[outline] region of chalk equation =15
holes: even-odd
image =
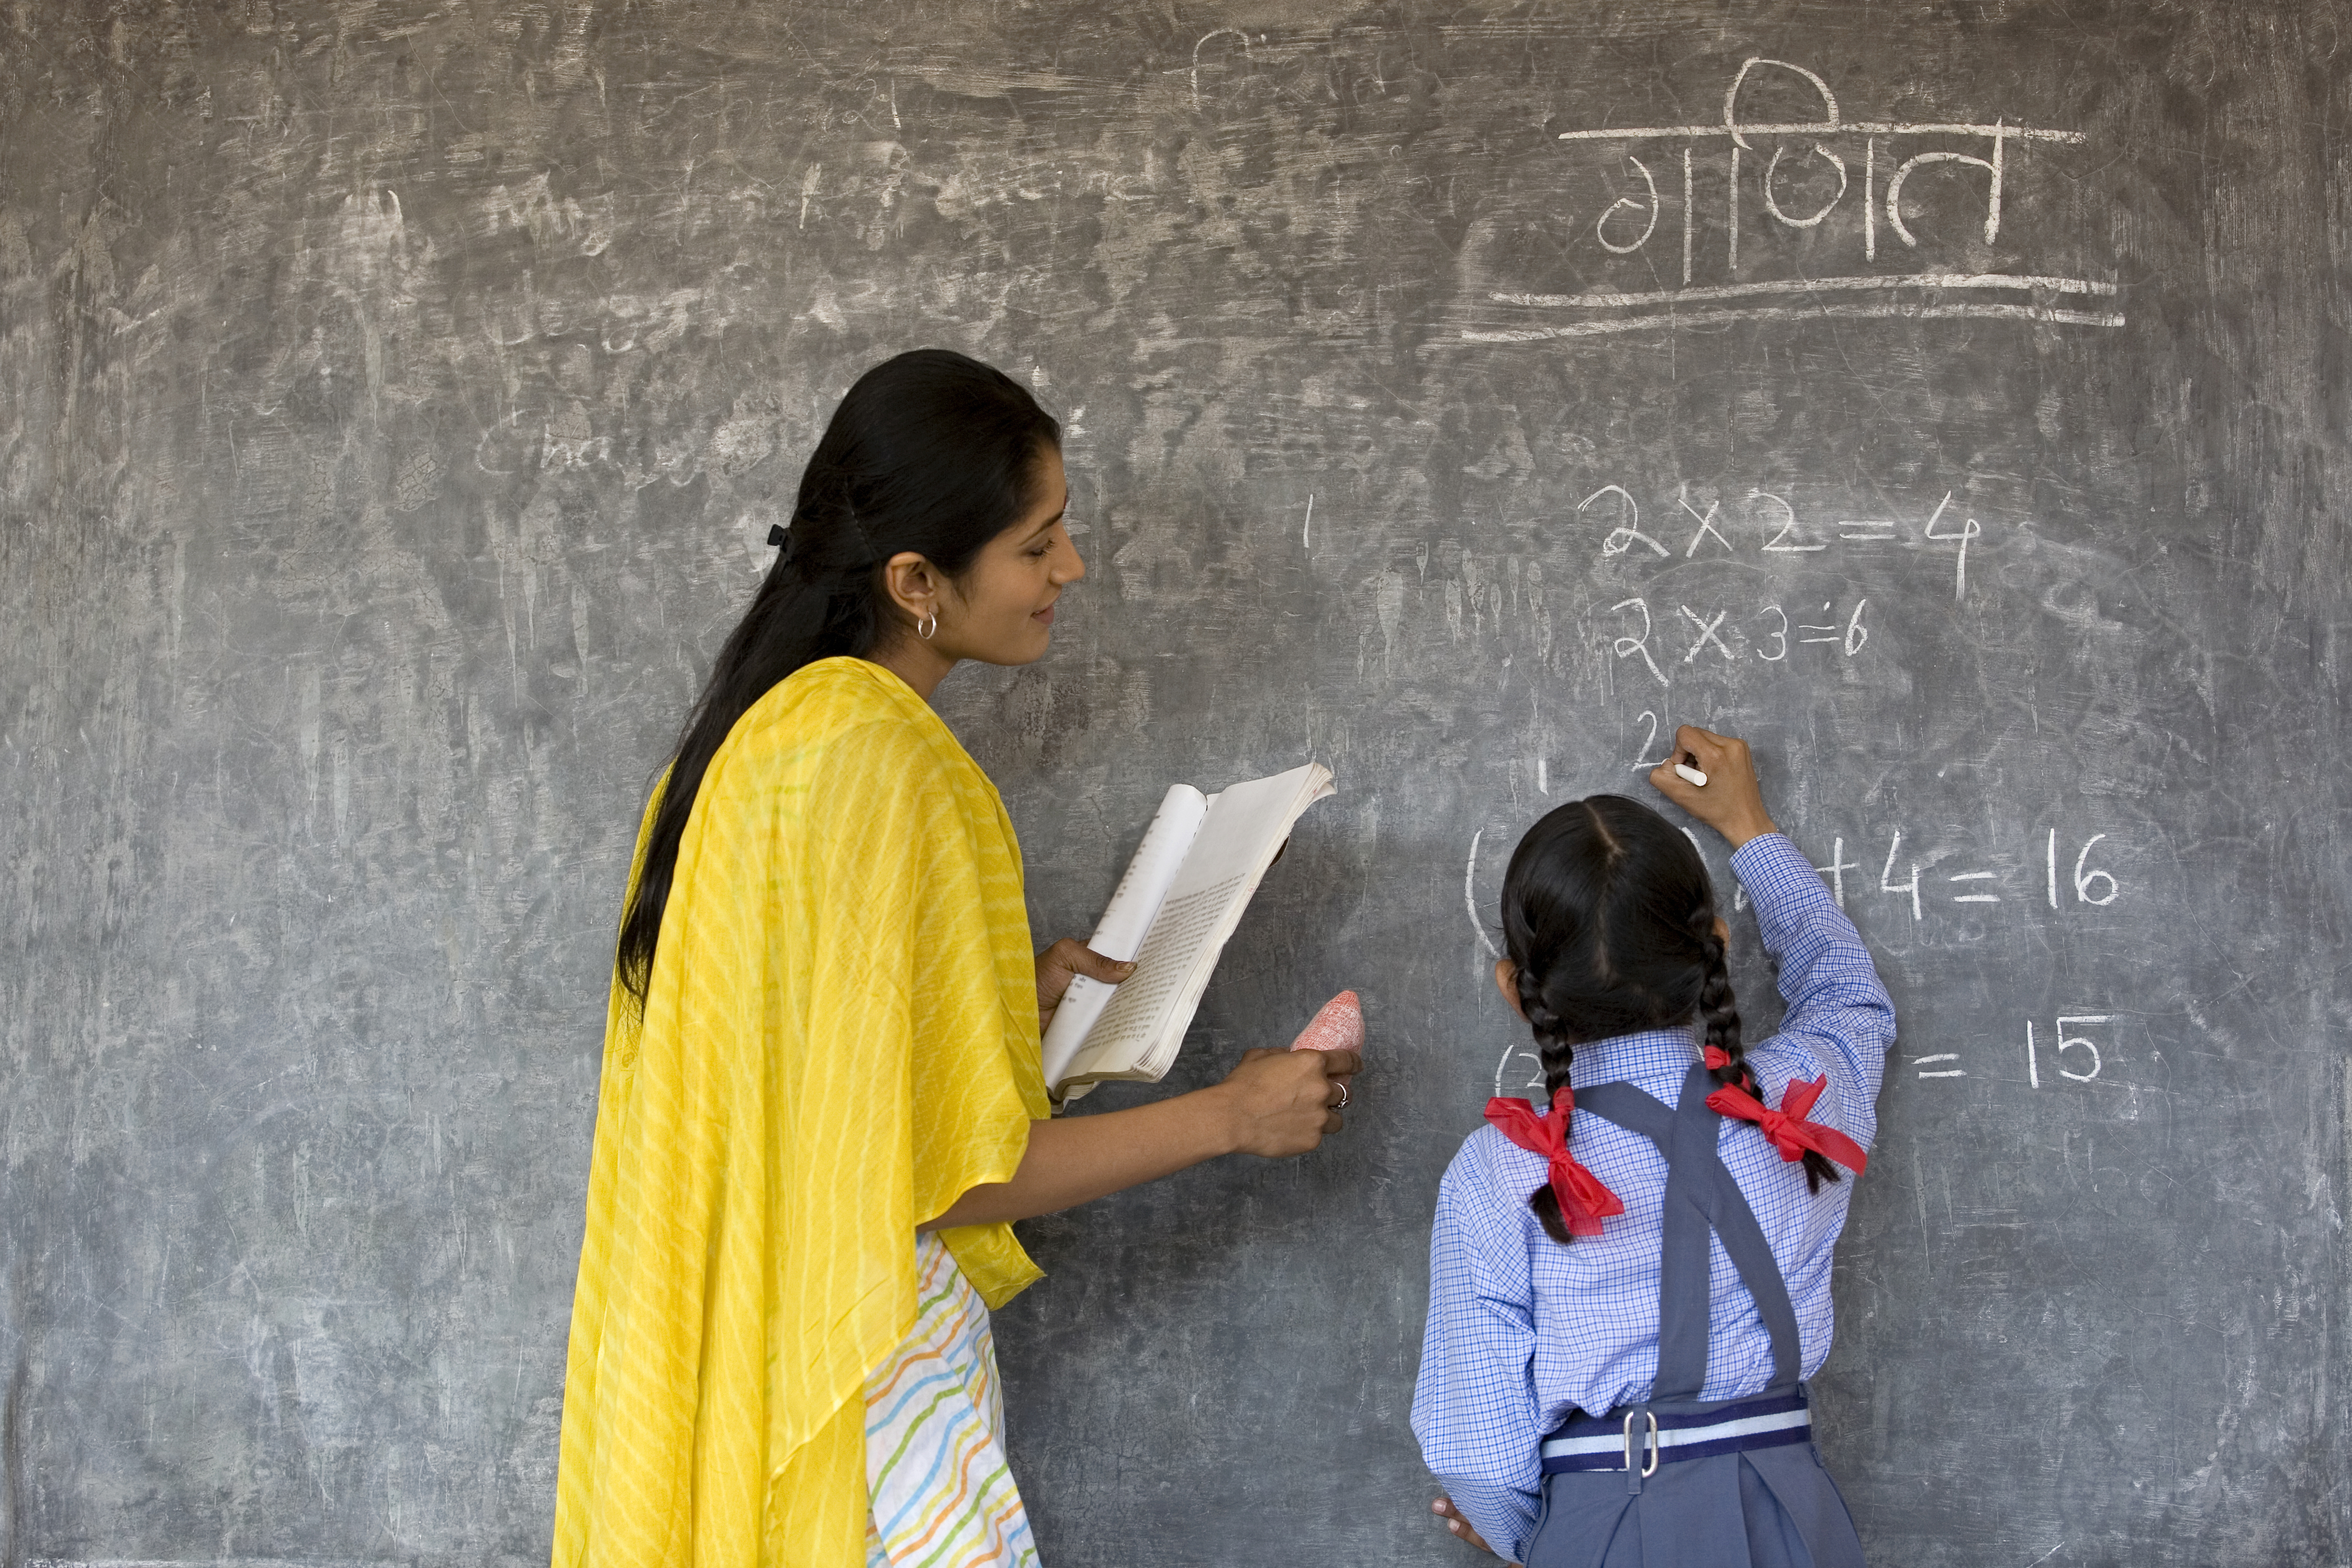
[[[2100,1079],[2116,1047],[2111,1026],[2122,1022],[2119,1016],[2106,1012],[2054,1016],[2044,1028],[2042,1020],[2029,1018],[2023,1023],[2026,1082],[2033,1089],[2064,1087],[2064,1083],[2088,1083]],[[1937,1052],[1909,1058],[1908,1063],[1919,1079],[1955,1079],[1969,1076],[1961,1052]],[[2101,1051],[2103,1038],[2108,1050]]]
[[[2063,1089],[2069,1084],[2087,1084],[2100,1079],[2117,1047],[2112,1031],[2121,1017],[2109,1012],[2059,1015],[2047,1021],[2029,1018],[2024,1023],[2025,1079],[2033,1090]],[[1496,1066],[1493,1092],[1499,1097],[1520,1091],[1539,1100],[1546,1084],[1539,1056],[1530,1043],[1515,1041],[1505,1048]],[[1906,1059],[1916,1080],[1954,1080],[1970,1078],[1966,1054],[1956,1051],[1936,1051],[1911,1057]]]

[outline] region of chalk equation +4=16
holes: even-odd
[[[2052,826],[2036,834],[2028,865],[1936,872],[1901,856],[1906,829],[1894,828],[1873,886],[1864,862],[1847,859],[1844,836],[1834,834],[1830,862],[1814,868],[1843,910],[1852,899],[1870,895],[1894,898],[1912,926],[1921,925],[1948,902],[1982,916],[1992,912],[1981,906],[2045,907],[2053,912],[2105,910],[2123,898],[2126,885],[2096,858],[2102,844],[2116,847],[2108,834],[2095,833],[2076,839]],[[2024,1024],[2026,1080],[2035,1089],[2100,1079],[2107,1061],[2094,1028],[2117,1023],[2117,1016],[2103,1012],[2058,1015],[2044,1034],[2032,1019]],[[1969,1076],[1958,1052],[1937,1052],[1909,1058],[1921,1079],[1954,1079]],[[1514,1042],[1496,1063],[1495,1093],[1505,1095],[1517,1057],[1535,1065],[1529,1088],[1540,1092],[1544,1081],[1539,1060],[1526,1044]],[[1464,884],[1465,906],[1482,948],[1492,953],[1493,944],[1478,917],[1475,884],[1480,830],[1472,839]],[[1747,909],[1745,889],[1732,879],[1734,911]],[[1635,763],[1645,772],[1660,764],[1654,759]],[[2021,874],[2033,884],[2020,892]],[[1908,876],[1897,881],[1898,861]]]
[[[1939,853],[1926,863],[1902,855],[1907,828],[1891,828],[1885,853],[1874,882],[1864,861],[1847,859],[1845,836],[1834,833],[1830,863],[1813,868],[1829,886],[1839,909],[1853,912],[1849,900],[1867,896],[1894,897],[1898,919],[1906,928],[1927,924],[1932,916],[1948,914],[1947,902],[1963,913],[1990,914],[1983,906],[2006,906],[2018,911],[2043,907],[2058,915],[2108,910],[2124,898],[2126,887],[2105,862],[2121,847],[2105,831],[2077,837],[2053,826],[2033,832],[2025,857],[1988,869],[1983,861],[1963,862],[1969,868],[1945,872],[1936,862],[1946,858]],[[1465,870],[1465,906],[1481,945],[1491,952],[1494,945],[1479,915],[1475,884],[1482,830],[1473,836]],[[1638,759],[1632,766],[1645,774],[1668,761],[1664,755]],[[1745,911],[1748,904],[1744,887],[1732,879],[1734,912]],[[1646,710],[1642,717],[1655,723],[1656,715]],[[1805,831],[1801,826],[1790,832],[1792,838]],[[1898,865],[1908,876],[1897,882]]]

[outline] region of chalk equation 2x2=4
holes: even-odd
[[[1639,501],[1625,488],[1612,482],[1586,496],[1576,510],[1599,531],[1598,559],[1604,562],[1623,558],[1630,563],[1766,556],[1809,556],[1842,548],[1878,544],[1921,544],[1950,549],[1955,603],[1967,598],[1969,547],[1984,534],[1983,524],[1954,505],[1954,492],[1948,490],[1925,518],[1805,519],[1784,496],[1759,489],[1748,491],[1735,518],[1727,513],[1721,498],[1706,499],[1702,511],[1686,483],[1676,486],[1675,511],[1664,522],[1644,523]],[[1678,555],[1659,534],[1679,537],[1685,527],[1690,531]]]

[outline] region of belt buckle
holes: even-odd
[[[1647,1426],[1644,1440],[1646,1447],[1646,1461],[1639,1474],[1644,1480],[1654,1474],[1660,1463],[1659,1424],[1654,1412],[1646,1409],[1628,1410],[1623,1422],[1625,1469],[1629,1473],[1634,1470],[1635,1440],[1633,1427],[1637,1417],[1646,1419]]]

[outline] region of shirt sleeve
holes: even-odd
[[[1524,1227],[1478,1154],[1475,1135],[1457,1156],[1441,1185],[1431,1243],[1431,1302],[1411,1419],[1427,1464],[1465,1517],[1495,1551],[1512,1563],[1523,1562],[1540,1505],[1539,1426],[1532,1365],[1536,1343],[1532,1285]]]
[[[1875,1139],[1874,1104],[1895,1030],[1894,1006],[1862,939],[1807,858],[1783,835],[1776,833],[1754,837],[1732,855],[1732,866],[1757,907],[1763,944],[1779,967],[1779,987],[1788,1007],[1779,1032],[1748,1056],[1774,1104],[1790,1079],[1830,1077],[1837,1127],[1866,1147]]]

